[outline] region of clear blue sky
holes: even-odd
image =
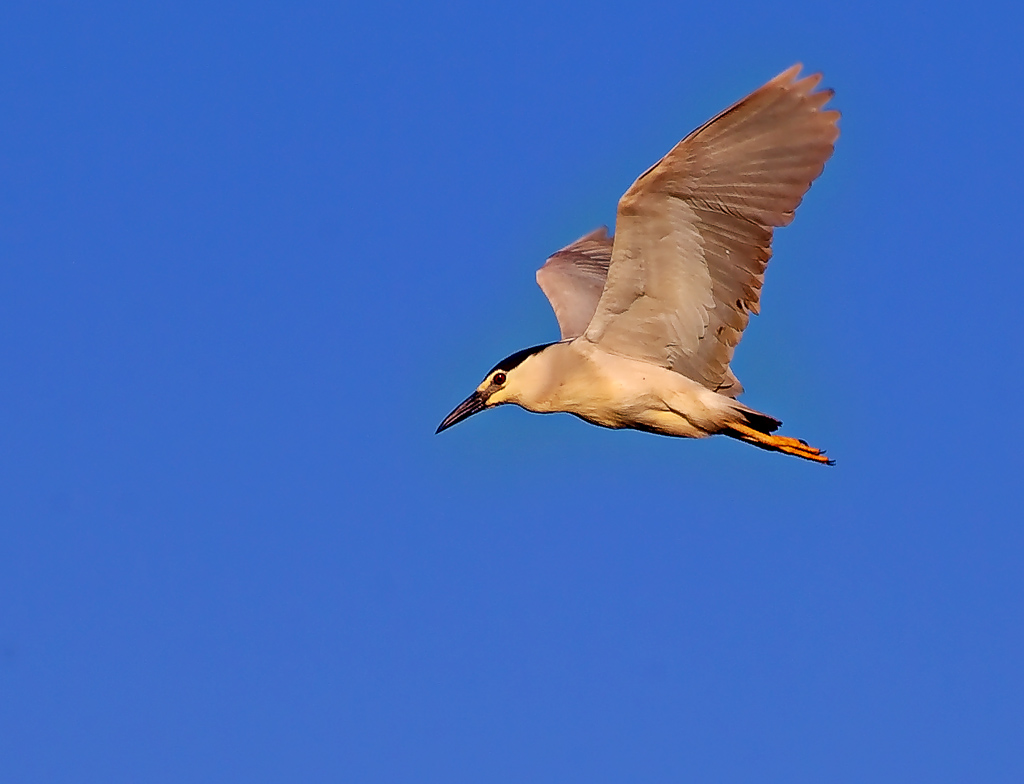
[[[1021,320],[1022,20],[1015,5],[851,4],[842,12],[818,3],[298,3],[5,3],[0,14],[0,778],[5,782],[906,782],[1024,782],[1024,551]],[[761,305],[734,362],[750,402],[839,460],[833,470],[722,439],[695,442],[595,429],[565,415],[541,417],[509,408],[481,415],[435,438],[434,427],[500,357],[558,335],[533,274],[548,253],[614,217],[616,200],[636,176],[693,127],[796,61],[823,72],[844,118],[836,153],[789,228],[778,233]]]

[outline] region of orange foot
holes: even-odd
[[[742,424],[731,424],[726,434],[744,441],[760,448],[792,455],[827,465],[834,465],[835,461],[826,457],[823,451],[810,446],[804,440],[782,436],[766,434]]]

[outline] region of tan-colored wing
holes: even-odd
[[[752,312],[757,314],[764,270],[770,257],[773,228],[787,225],[812,181],[821,173],[838,135],[838,111],[822,109],[833,91],[814,92],[821,75],[797,79],[801,67],[797,64],[689,135],[631,186],[619,202],[613,255],[606,286],[585,337],[605,349],[670,368],[714,390],[736,395],[740,388],[728,365]]]
[[[553,254],[536,273],[537,282],[547,297],[557,318],[563,339],[574,338],[582,334],[591,321],[604,288],[612,253],[612,241],[608,236],[607,227],[600,227]]]

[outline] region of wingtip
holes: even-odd
[[[776,76],[770,83],[781,84],[793,89],[804,95],[809,95],[813,94],[816,100],[820,101],[819,106],[823,105],[833,96],[834,92],[831,88],[815,91],[821,83],[824,77],[822,72],[818,71],[801,76],[803,64],[798,62]]]
[[[776,76],[772,81],[794,81],[803,69],[802,63],[797,62]]]
[[[820,84],[823,78],[823,74],[819,72],[814,72],[794,82],[792,86],[804,95],[808,95],[814,92],[816,87]]]

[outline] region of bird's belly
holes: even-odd
[[[693,382],[670,371],[637,362],[640,367],[626,369],[613,367],[614,372],[595,374],[588,379],[586,384],[571,384],[558,390],[558,410],[567,411],[593,424],[613,429],[630,428],[679,437],[704,437],[709,433],[697,425],[701,417],[687,417],[688,412],[700,413],[703,409],[699,398],[704,390]]]
[[[661,402],[655,396],[644,395],[639,397],[592,396],[568,406],[565,409],[591,423],[610,428],[631,428],[648,419],[649,414],[659,411],[663,412]]]
[[[710,433],[696,425],[685,415],[658,405],[660,401],[652,401],[655,405],[635,405],[635,401],[619,407],[591,407],[570,412],[587,421],[600,426],[616,429],[628,428],[677,437],[698,438],[706,437]]]

